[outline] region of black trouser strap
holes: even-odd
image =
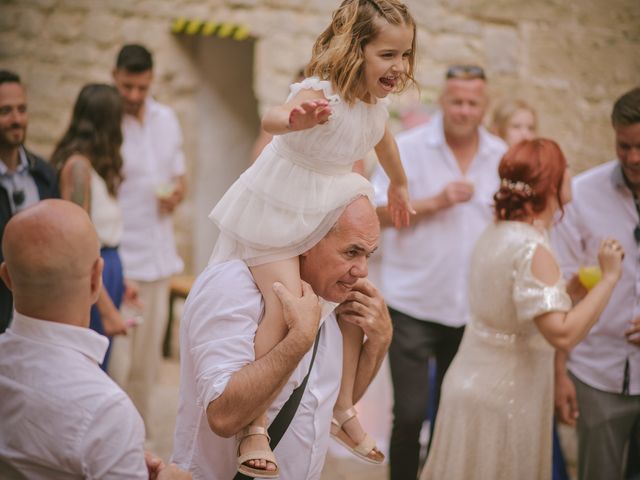
[[[276,447],[286,431],[294,417],[304,392],[315,359],[322,327],[319,328],[314,345],[309,370],[302,382],[292,393],[288,400],[283,406],[271,424],[268,429],[268,433],[271,439],[270,444],[271,451],[275,450]],[[233,480],[253,480],[254,477],[248,476],[238,472],[235,476]]]

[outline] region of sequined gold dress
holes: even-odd
[[[553,364],[554,350],[541,334],[533,320],[536,316],[551,311],[569,311],[571,304],[562,279],[553,287],[540,282],[531,274],[531,261],[537,246],[542,245],[550,249],[547,236],[530,225],[521,222],[503,221],[489,226],[477,242],[472,258],[470,281],[470,305],[473,319],[466,328],[460,348],[444,379],[432,447],[420,480],[519,479],[551,479],[553,387]]]

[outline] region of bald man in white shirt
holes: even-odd
[[[90,219],[82,208],[64,200],[46,200],[13,216],[6,226],[2,243],[5,259],[0,268],[0,275],[13,293],[15,310],[14,321],[8,330],[0,336],[0,456],[0,478],[57,479],[95,478],[106,479],[185,479],[190,477],[174,465],[167,467],[157,458],[146,456],[143,447],[145,434],[142,419],[127,396],[99,367],[108,346],[108,339],[89,329],[90,310],[100,291],[103,262],[99,255],[100,244]]]
[[[565,423],[578,426],[578,476],[582,480],[637,478],[640,474],[640,289],[640,264],[638,257],[640,246],[640,88],[635,88],[620,97],[616,102],[611,116],[615,137],[617,159],[597,166],[576,176],[573,181],[573,199],[553,232],[553,241],[563,271],[574,291],[579,287],[575,274],[580,267],[596,264],[596,243],[605,237],[615,237],[627,252],[623,262],[623,273],[600,320],[583,341],[574,348],[567,359],[566,354],[556,353],[556,416]],[[630,464],[625,468],[625,455]]]
[[[383,298],[366,278],[368,257],[377,246],[379,226],[374,207],[367,198],[359,198],[347,206],[333,229],[316,245],[300,256],[300,272],[304,285],[302,298],[298,298],[281,286],[274,287],[283,304],[288,331],[284,339],[267,354],[256,360],[253,342],[263,311],[262,297],[246,264],[238,259],[208,266],[197,279],[186,302],[181,323],[181,350],[180,400],[175,432],[173,460],[201,480],[230,480],[236,475],[237,442],[234,435],[249,424],[259,411],[267,411],[271,421],[308,373],[319,322],[322,326],[318,337],[317,354],[295,415],[274,451],[282,480],[316,480],[320,478],[329,441],[332,412],[339,389],[342,370],[342,337],[333,311],[321,320],[317,295],[330,302],[342,303],[336,310],[341,319],[360,325],[367,337],[361,349],[353,395],[355,402],[361,397],[378,370],[387,350],[391,337],[391,323]]]

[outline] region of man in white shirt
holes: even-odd
[[[70,202],[59,200],[46,200],[15,215],[6,226],[2,244],[5,255],[0,274],[14,294],[15,315],[12,325],[0,338],[0,455],[0,478],[56,479],[95,478],[105,479],[190,478],[174,466],[165,468],[159,459],[145,458],[143,422],[128,397],[99,367],[108,346],[108,339],[89,329],[89,312],[100,291],[103,262],[99,255],[100,244],[90,219],[83,209]]]
[[[162,355],[162,345],[168,317],[168,305],[170,276],[182,271],[183,264],[176,251],[171,214],[184,197],[185,187],[185,167],[180,126],[174,113],[170,108],[157,102],[150,96],[149,91],[153,78],[153,60],[150,52],[142,45],[125,45],[119,52],[113,74],[114,82],[123,99],[124,110],[122,155],[124,180],[119,189],[118,196],[123,215],[123,233],[120,250],[126,279],[135,281],[142,306],[143,322],[131,330],[130,368],[128,378],[122,380],[125,388],[144,419],[148,420],[150,396]]]
[[[578,427],[578,471],[580,480],[624,478],[625,456],[633,462],[634,475],[639,475],[640,445],[640,266],[638,259],[640,244],[640,88],[635,88],[616,100],[611,117],[615,134],[617,160],[605,163],[576,176],[573,181],[573,199],[553,233],[553,239],[565,277],[572,278],[570,285],[576,286],[575,274],[581,266],[597,265],[597,245],[603,237],[615,237],[627,252],[623,262],[623,274],[598,322],[583,341],[573,349],[567,361],[566,355],[556,353],[556,413],[561,421]],[[628,470],[626,478],[633,477]]]
[[[500,139],[488,133],[481,125],[488,104],[484,71],[479,66],[459,65],[449,68],[440,101],[441,110],[428,123],[398,135],[397,140],[402,162],[407,175],[412,205],[416,212],[409,229],[383,229],[380,274],[381,290],[390,309],[394,330],[389,356],[394,393],[393,424],[390,445],[390,479],[395,480],[416,479],[419,467],[419,434],[427,411],[428,393],[428,360],[435,356],[437,363],[437,389],[458,347],[469,313],[467,298],[468,271],[471,252],[477,238],[492,219],[492,197],[498,187],[497,166],[507,147]],[[379,217],[383,227],[391,227],[386,208],[387,176],[378,168],[372,180],[376,190]]]
[[[332,412],[339,388],[342,369],[342,339],[335,315],[360,326],[368,337],[362,347],[354,390],[354,401],[360,398],[378,370],[387,350],[391,336],[391,324],[383,298],[367,279],[367,258],[377,246],[379,227],[374,208],[367,198],[358,198],[347,206],[333,229],[319,243],[299,257],[304,296],[297,298],[280,285],[273,286],[283,304],[285,320],[289,328],[285,338],[267,354],[256,360],[253,343],[256,330],[263,314],[262,297],[245,262],[234,260],[208,266],[196,281],[186,302],[181,325],[181,349],[180,400],[175,432],[173,461],[192,472],[195,479],[230,480],[236,473],[237,442],[233,436],[250,423],[258,412],[267,410],[270,423],[309,371],[314,339],[321,323],[316,357],[295,416],[274,451],[282,480],[312,480],[320,477],[329,440]],[[321,320],[317,295],[331,302],[342,304]]]

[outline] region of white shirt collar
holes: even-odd
[[[75,350],[98,363],[102,363],[109,344],[108,339],[87,327],[82,327],[29,317],[15,311],[13,320],[9,329],[15,334],[20,336],[29,338],[33,340],[56,345],[69,349]]]
[[[446,140],[444,132],[443,119],[443,114],[441,110],[438,110],[431,118],[428,125],[429,127],[425,136],[425,141],[429,146],[436,147],[446,145]],[[477,154],[483,156],[487,154],[491,154],[488,138],[489,134],[483,126],[479,126],[478,131],[479,137],[478,150]]]
[[[136,116],[129,114],[124,114],[124,121],[129,122],[134,122],[140,125],[144,125],[148,122],[150,118],[157,114],[158,110],[158,103],[153,99],[151,95],[148,95],[145,100],[143,121],[140,121]]]
[[[28,162],[26,154],[24,148],[21,144],[18,148],[18,153],[19,159],[15,174],[23,171],[28,169]],[[6,175],[9,173],[6,165],[4,162],[0,162],[0,175]]]

